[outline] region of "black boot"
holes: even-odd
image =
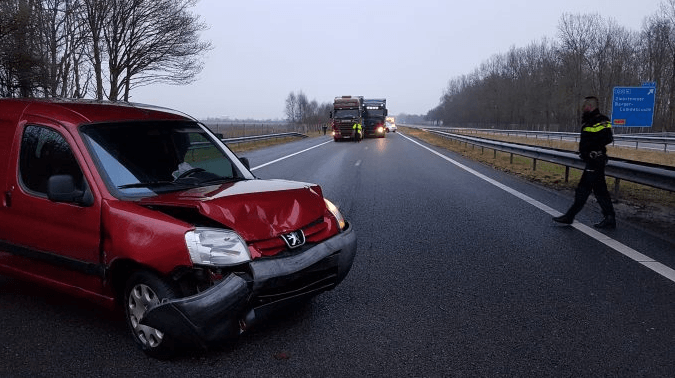
[[[574,217],[566,213],[560,216],[551,218],[556,222],[566,224],[572,224],[574,220]]]
[[[608,215],[603,218],[603,220],[595,224],[594,223],[594,227],[601,229],[612,229],[616,228],[616,223],[615,216],[613,215]]]

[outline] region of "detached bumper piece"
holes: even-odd
[[[232,318],[232,314],[238,314],[242,312],[249,294],[248,284],[245,280],[238,276],[231,274],[218,284],[194,296],[163,302],[147,311],[140,323],[160,330],[182,344],[192,346],[198,346],[204,348],[215,341],[238,335],[240,330],[237,317]]]
[[[279,307],[300,299],[310,297],[327,290],[331,290],[343,280],[350,270],[356,253],[356,236],[350,224],[343,232],[297,255],[287,257],[258,259],[251,262],[250,267],[254,278],[250,282],[239,276],[231,274],[218,284],[196,295],[163,302],[149,309],[141,320],[141,324],[158,329],[184,345],[198,346],[204,348],[219,341],[238,336],[243,330]]]

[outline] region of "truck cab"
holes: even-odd
[[[364,121],[363,125],[364,137],[375,137],[384,138],[386,134],[385,123],[385,118],[388,113],[386,106],[386,99],[364,99]]]
[[[355,138],[355,135],[353,127],[356,123],[363,125],[364,105],[362,96],[342,96],[334,98],[333,109],[330,114],[332,121],[332,134],[335,141],[347,140],[351,140]]]

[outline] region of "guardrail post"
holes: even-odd
[[[510,153],[510,164],[513,164],[513,158],[514,154],[512,153]]]
[[[536,171],[537,159],[533,159],[533,171]]]
[[[570,168],[569,166],[565,166],[565,178],[564,182],[567,183],[569,182],[569,176]]]
[[[614,188],[613,190],[615,198],[618,198],[619,196],[619,185],[621,180],[618,178],[613,178],[615,179]]]

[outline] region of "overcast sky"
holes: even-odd
[[[164,106],[183,111],[199,119],[218,117],[262,119],[285,119],[285,101],[290,92],[303,92],[309,99],[320,103],[331,102],[335,96],[352,95],[386,98],[390,114],[425,114],[437,105],[450,79],[470,73],[493,55],[507,52],[512,47],[523,47],[546,38],[557,40],[557,28],[562,14],[600,14],[631,30],[639,31],[645,18],[655,14],[662,0],[474,0],[466,1],[444,0],[200,0],[194,10],[209,27],[201,39],[211,41],[214,47],[204,58],[204,69],[192,84],[184,86],[156,85],[134,89],[131,93],[131,101]]]

